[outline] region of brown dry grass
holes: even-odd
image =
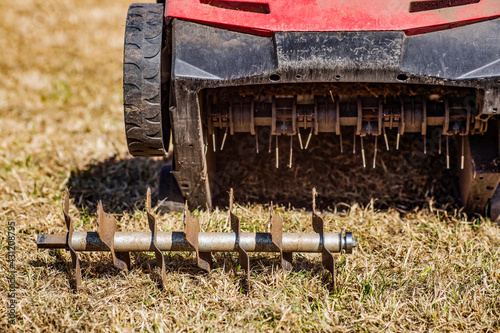
[[[182,253],[168,255],[168,289],[158,289],[158,274],[151,254],[133,255],[133,270],[127,275],[114,271],[107,254],[83,254],[83,288],[78,294],[70,291],[66,273],[69,256],[65,251],[36,251],[35,234],[64,232],[60,209],[62,189],[72,186],[71,214],[80,220],[77,230],[95,230],[94,205],[100,197],[108,210],[117,213],[121,230],[147,230],[142,206],[146,186],[154,186],[161,161],[150,159],[132,159],[126,154],[121,103],[121,52],[127,1],[26,0],[0,3],[0,144],[0,219],[2,223],[1,290],[0,331],[372,331],[500,331],[500,229],[485,219],[469,221],[444,203],[439,211],[421,201],[405,206],[402,213],[397,201],[383,202],[392,208],[378,210],[377,205],[360,206],[367,198],[366,186],[356,187],[376,174],[365,174],[350,183],[355,190],[349,208],[344,213],[324,214],[329,230],[351,230],[357,235],[359,245],[354,254],[341,257],[338,274],[339,291],[331,295],[324,284],[327,277],[317,255],[296,255],[293,272],[288,274],[278,269],[276,256],[252,254],[252,289],[249,296],[240,293],[235,267],[236,256],[216,254],[218,268],[208,276],[195,268],[192,255]],[[9,219],[17,222],[17,247],[18,319],[15,327],[8,324],[6,314],[7,296],[6,226]],[[268,221],[266,205],[244,204],[237,209],[246,230],[266,230]],[[288,231],[312,231],[307,211],[282,209]],[[223,209],[200,213],[204,229],[228,231],[227,215]],[[181,230],[183,225],[179,214],[158,215],[165,230]],[[425,189],[414,190],[430,202],[444,182],[431,183],[436,192],[426,193]],[[247,176],[243,184],[252,180]]]

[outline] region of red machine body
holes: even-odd
[[[329,0],[296,0],[292,1],[274,0],[261,1],[193,0],[171,0],[166,3],[166,17],[183,19],[211,25],[221,26],[235,30],[250,32],[261,35],[269,35],[278,31],[403,31],[409,35],[439,30],[496,18],[500,17],[500,0],[423,0],[416,1],[404,0]]]

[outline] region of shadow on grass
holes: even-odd
[[[166,159],[153,158],[120,158],[114,155],[113,157],[88,165],[83,169],[72,170],[69,181],[70,195],[74,200],[76,206],[91,212],[96,211],[99,200],[102,200],[105,211],[109,213],[133,213],[136,208],[142,211],[144,206],[144,202],[146,197],[147,188],[150,187],[152,192],[153,205],[155,205],[157,199],[159,178],[161,166],[168,162]]]

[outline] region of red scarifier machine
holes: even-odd
[[[304,149],[312,136],[330,135],[339,144],[354,137],[362,145],[364,139],[376,140],[380,136],[380,145],[386,149],[388,132],[398,139],[390,145],[398,147],[400,138],[408,133],[420,133],[426,150],[426,138],[437,138],[448,167],[458,161],[462,202],[469,213],[490,213],[498,216],[500,203],[495,194],[500,178],[497,160],[499,156],[499,127],[495,116],[500,109],[500,0],[328,0],[261,0],[257,1],[203,0],[170,0],[156,4],[135,4],[130,7],[126,25],[124,63],[124,98],[126,133],[130,153],[135,156],[164,156],[172,139],[174,164],[163,171],[160,183],[160,198],[170,208],[183,207],[175,203],[187,200],[190,208],[211,207],[214,196],[219,193],[216,164],[220,164],[218,153],[230,143],[229,136],[244,133],[252,137],[256,151],[274,149],[278,139],[299,142]],[[456,158],[450,158],[449,143],[452,139],[456,144]],[[359,150],[366,166],[365,150]]]

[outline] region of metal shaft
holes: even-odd
[[[324,220],[315,213],[316,190],[313,188],[313,202],[312,223],[315,233],[283,233],[283,219],[270,208],[271,233],[246,233],[241,231],[240,219],[233,212],[233,189],[229,193],[229,215],[232,233],[212,232],[200,232],[200,222],[198,217],[187,210],[187,203],[184,209],[184,232],[158,232],[157,223],[151,209],[151,192],[148,188],[146,204],[149,232],[116,232],[117,222],[113,216],[105,213],[100,202],[98,207],[97,222],[97,232],[74,232],[72,219],[69,215],[69,192],[65,192],[63,203],[63,211],[68,232],[64,234],[41,234],[37,236],[37,248],[42,249],[65,249],[70,250],[77,290],[81,284],[81,271],[78,251],[94,251],[111,252],[114,267],[127,272],[130,268],[130,252],[154,252],[157,266],[161,269],[161,285],[165,288],[167,283],[164,251],[195,251],[198,267],[209,273],[213,264],[212,252],[238,252],[239,264],[246,272],[246,290],[250,290],[250,273],[251,267],[248,252],[279,252],[283,269],[291,270],[294,252],[306,252],[321,253],[323,265],[331,273],[333,285],[335,290],[335,260],[332,253],[339,253],[343,250],[350,254],[357,243],[350,232],[326,233]]]
[[[282,233],[282,252],[301,252],[320,253],[323,248],[320,235],[316,233]],[[151,232],[115,232],[114,237],[114,249],[118,252],[153,251],[154,247]],[[198,235],[199,251],[208,252],[238,252],[235,233],[203,232]],[[248,252],[280,252],[272,242],[271,233],[240,233],[239,238],[239,246]],[[193,251],[193,247],[187,241],[183,232],[157,232],[157,245],[160,251]],[[108,247],[99,238],[97,232],[73,232],[71,243],[75,251],[109,251]],[[338,233],[324,233],[323,244],[329,251],[338,253],[343,250],[350,254],[356,243],[351,233],[347,232],[343,235]],[[37,247],[41,249],[65,249],[67,242],[67,234],[39,234],[37,240]]]

